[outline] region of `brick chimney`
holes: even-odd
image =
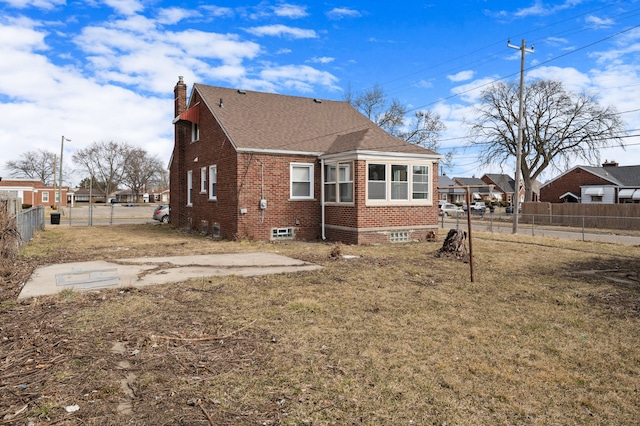
[[[176,117],[180,114],[186,110],[187,100],[187,87],[183,80],[183,76],[179,76],[179,80],[174,88],[174,117]]]
[[[602,165],[602,167],[618,167],[619,165],[618,163],[612,160],[612,161],[605,160],[605,161]]]

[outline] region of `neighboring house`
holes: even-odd
[[[72,203],[89,203],[90,197],[93,203],[107,203],[107,198],[103,191],[95,189],[91,190],[84,188],[80,188],[74,190],[70,195],[72,199]]]
[[[456,182],[444,174],[438,177],[438,186],[439,200],[443,200],[449,203],[460,204],[464,203],[466,195],[466,190],[458,185],[457,186]]]
[[[512,203],[514,193],[515,181],[513,178],[505,174],[485,174],[480,178],[485,184],[494,186],[492,191],[493,199],[498,202],[504,202],[510,204]]]
[[[9,191],[11,195],[21,199],[21,204],[36,206],[40,205],[45,206],[54,206],[58,205],[59,187],[49,186],[45,186],[40,180],[24,179],[6,179],[4,178],[0,180],[0,191]],[[67,199],[68,187],[63,186],[61,191],[62,201],[61,206],[67,206]]]
[[[195,228],[204,233],[228,239],[278,240],[283,239],[325,239],[350,243],[370,243],[394,241],[424,240],[430,231],[437,231],[437,174],[440,155],[389,135],[347,103],[232,89],[195,84],[188,99],[186,85],[181,76],[175,88],[175,143],[170,165],[171,216],[173,226]]]
[[[554,203],[569,202],[613,204],[620,203],[640,203],[640,166],[620,166],[615,162],[605,162],[601,167],[587,166],[577,166],[560,175],[541,186],[540,191],[540,201]]]
[[[462,187],[470,187],[470,194],[471,202],[480,201],[491,201],[491,192],[486,183],[479,178],[471,177],[473,178],[455,177],[453,179],[456,184]]]

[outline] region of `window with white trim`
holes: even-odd
[[[409,200],[408,183],[408,165],[403,165],[391,164],[391,200]]]
[[[376,161],[367,164],[367,201],[372,202],[391,202],[395,203],[410,202],[415,202],[422,203],[431,201],[431,196],[430,192],[431,184],[431,163],[426,164],[418,161],[408,161],[405,163],[397,163]]]
[[[198,141],[199,139],[199,125],[196,123],[191,122],[191,141],[194,142]]]
[[[216,165],[212,165],[210,166],[209,167],[209,191],[208,196],[210,200],[214,200],[217,199],[217,167]]]
[[[325,180],[324,184],[325,188],[325,202],[331,202],[352,203],[353,201],[354,184],[353,179],[353,162],[344,162],[346,163],[325,164]]]
[[[368,200],[386,200],[386,189],[387,185],[386,178],[386,164],[377,164],[373,163],[368,165]]]
[[[290,199],[313,199],[314,164],[310,163],[290,163]]]
[[[339,202],[352,203],[353,201],[353,163],[350,162],[346,163],[338,163],[338,196]]]
[[[191,170],[187,171],[187,205],[190,206],[192,205],[192,199],[193,179],[193,173]]]
[[[206,166],[201,168],[200,178],[201,182],[200,183],[200,192],[202,193],[206,193],[207,191],[207,170]]]
[[[49,193],[48,191],[44,191],[43,193],[42,191],[42,202],[44,203],[48,203],[49,201]]]
[[[429,200],[429,167],[425,165],[413,165],[412,170],[412,200]]]
[[[336,164],[325,164],[324,183],[324,202],[335,202],[336,200],[337,189],[336,188]]]

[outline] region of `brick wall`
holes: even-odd
[[[296,239],[312,240],[321,238],[321,173],[319,160],[313,156],[298,155],[292,156],[236,152],[218,123],[206,108],[200,108],[200,141],[191,142],[191,122],[181,121],[175,124],[175,140],[170,175],[172,225],[180,227],[190,227],[209,235],[219,230],[219,236],[225,239],[271,240],[272,228],[293,228]],[[328,239],[354,243],[373,243],[389,241],[389,232],[399,230],[410,233],[410,240],[423,240],[429,230],[437,230],[437,204],[433,206],[366,206],[366,161],[356,161],[354,165],[354,206],[331,205],[326,208],[326,223],[335,227],[326,232]],[[314,198],[310,200],[292,200],[290,194],[290,166],[292,162],[314,164]],[[217,201],[209,200],[208,193],[200,193],[201,168],[205,166],[207,174],[209,165],[217,165]],[[177,117],[187,105],[178,98],[187,95],[180,83],[175,87]],[[187,207],[187,173],[192,170],[192,205]],[[437,163],[432,168],[432,196],[435,201],[437,183]],[[266,199],[267,209],[260,209],[260,199]],[[199,102],[198,94],[194,92],[192,103]],[[371,230],[358,232],[364,228]]]
[[[324,235],[330,240],[336,240],[356,244],[365,244],[389,242],[391,232],[401,231],[408,232],[410,240],[424,240],[429,230],[437,231],[438,218],[437,197],[437,176],[434,171],[438,170],[436,163],[432,167],[432,197],[434,205],[424,206],[366,205],[367,166],[365,161],[356,161],[354,165],[354,206],[326,205],[325,222],[328,226]],[[354,228],[353,230],[345,229],[344,227]]]
[[[563,202],[559,197],[567,192],[571,192],[578,196],[582,195],[580,187],[584,185],[610,185],[611,183],[581,168],[575,168],[575,169],[565,174],[549,184],[548,184],[540,188],[540,201],[544,202],[559,203]]]

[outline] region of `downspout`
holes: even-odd
[[[321,237],[323,241],[326,240],[325,231],[325,199],[324,176],[325,171],[324,164],[324,159],[321,159],[321,216]]]
[[[265,200],[264,181],[264,164],[260,161],[261,167],[261,200]],[[261,224],[264,224],[265,212],[265,208],[261,209]]]

